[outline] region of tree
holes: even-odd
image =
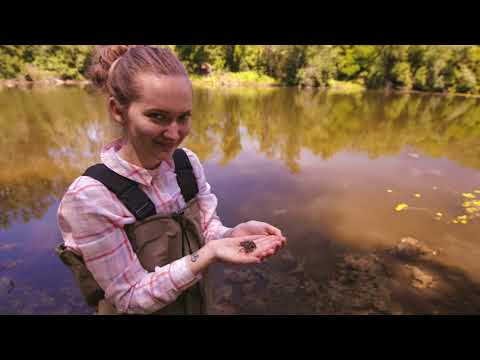
[[[410,64],[407,62],[397,62],[392,68],[390,73],[391,75],[391,80],[395,83],[395,87],[407,90],[411,89],[412,85],[412,78],[410,68]]]
[[[476,92],[477,82],[474,72],[465,65],[461,64],[458,69],[455,70],[455,75],[457,82],[456,87],[456,91],[461,93]]]
[[[337,72],[337,49],[333,46],[324,45],[320,46],[314,46],[309,49],[309,58],[313,55],[311,59],[307,61],[306,66],[301,69],[298,74],[299,84],[307,86],[319,86],[324,87],[328,85],[328,81],[336,76]]]
[[[201,69],[201,65],[208,62],[216,70],[224,70],[227,63],[227,58],[231,58],[232,45],[176,45],[175,50],[179,57],[184,63],[188,71],[192,73],[199,73]]]
[[[428,70],[426,66],[420,66],[416,71],[414,75],[413,86],[416,90],[426,90],[428,87],[427,83],[428,77]]]
[[[17,76],[23,69],[25,64],[24,59],[24,46],[18,45],[0,45],[0,78],[13,78]]]

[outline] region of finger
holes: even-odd
[[[276,236],[269,236],[265,238],[257,241],[255,241],[255,243],[258,249],[260,249],[269,248],[273,246],[277,246],[281,244],[281,240]]]
[[[279,235],[268,235],[268,238],[274,237],[278,239],[281,242],[282,246],[286,244],[287,240],[283,235],[277,236]],[[267,238],[263,239],[261,240],[264,241],[267,239]],[[259,241],[255,241],[256,243]]]
[[[242,243],[247,241],[251,241],[255,243],[255,245],[261,244],[261,243],[265,242],[266,238],[268,238],[268,236],[264,235],[248,235],[250,236],[245,236],[234,238],[230,238],[236,246],[242,247]]]
[[[263,237],[254,241],[257,246],[262,246],[263,244],[270,243],[273,241],[279,241],[277,236],[271,235],[266,235],[268,236],[263,236]]]
[[[287,242],[287,239],[286,238],[282,236],[280,239],[281,244],[280,246],[281,248],[285,246]]]
[[[254,241],[256,242],[265,238],[269,237],[271,235],[250,235],[246,236],[232,238],[239,243],[243,241]]]
[[[274,226],[267,223],[264,223],[266,228],[267,233],[271,235],[275,235],[281,237],[282,237],[282,233],[281,230],[275,227]]]
[[[262,261],[268,258],[276,253],[275,250],[271,249],[271,250],[268,251],[268,250],[260,254],[259,257],[261,260]]]
[[[257,256],[263,257],[268,255],[272,255],[278,251],[280,244],[277,242],[272,242],[270,243],[266,243],[259,247],[255,250],[254,255]]]

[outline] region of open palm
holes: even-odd
[[[282,239],[277,236],[254,235],[252,236],[246,236],[227,238],[216,240],[216,252],[218,259],[226,262],[239,264],[258,263],[264,258],[272,255],[282,246]],[[246,252],[241,245],[242,242],[248,240],[255,242],[256,248],[250,252]]]

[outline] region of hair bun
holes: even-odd
[[[97,46],[94,51],[89,68],[87,72],[87,77],[91,80],[95,87],[105,91],[106,89],[106,85],[109,74],[109,71],[113,63],[129,50],[136,45],[109,45],[107,46]]]

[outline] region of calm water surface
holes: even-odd
[[[438,251],[438,262],[445,273],[454,268],[475,285],[480,283],[480,212],[480,198],[480,99],[412,94],[386,94],[374,92],[346,95],[291,89],[235,89],[213,90],[195,89],[192,134],[185,145],[195,151],[203,162],[208,179],[219,200],[219,214],[227,227],[251,219],[267,221],[281,228],[289,240],[287,252],[303,265],[309,279],[318,284],[324,283],[332,273],[340,255],[346,252],[365,253],[393,247],[404,237],[412,237]],[[84,305],[70,273],[56,257],[53,248],[62,241],[55,221],[59,200],[70,183],[90,164],[97,162],[100,148],[118,132],[108,120],[103,98],[86,90],[72,87],[66,88],[22,90],[10,89],[0,91],[0,304],[0,314],[89,314],[93,311]],[[401,203],[408,204],[407,210],[395,211],[395,207]],[[459,297],[468,299],[476,294],[458,293]],[[278,268],[271,268],[281,274],[281,264]],[[295,304],[284,304],[290,309]]]

